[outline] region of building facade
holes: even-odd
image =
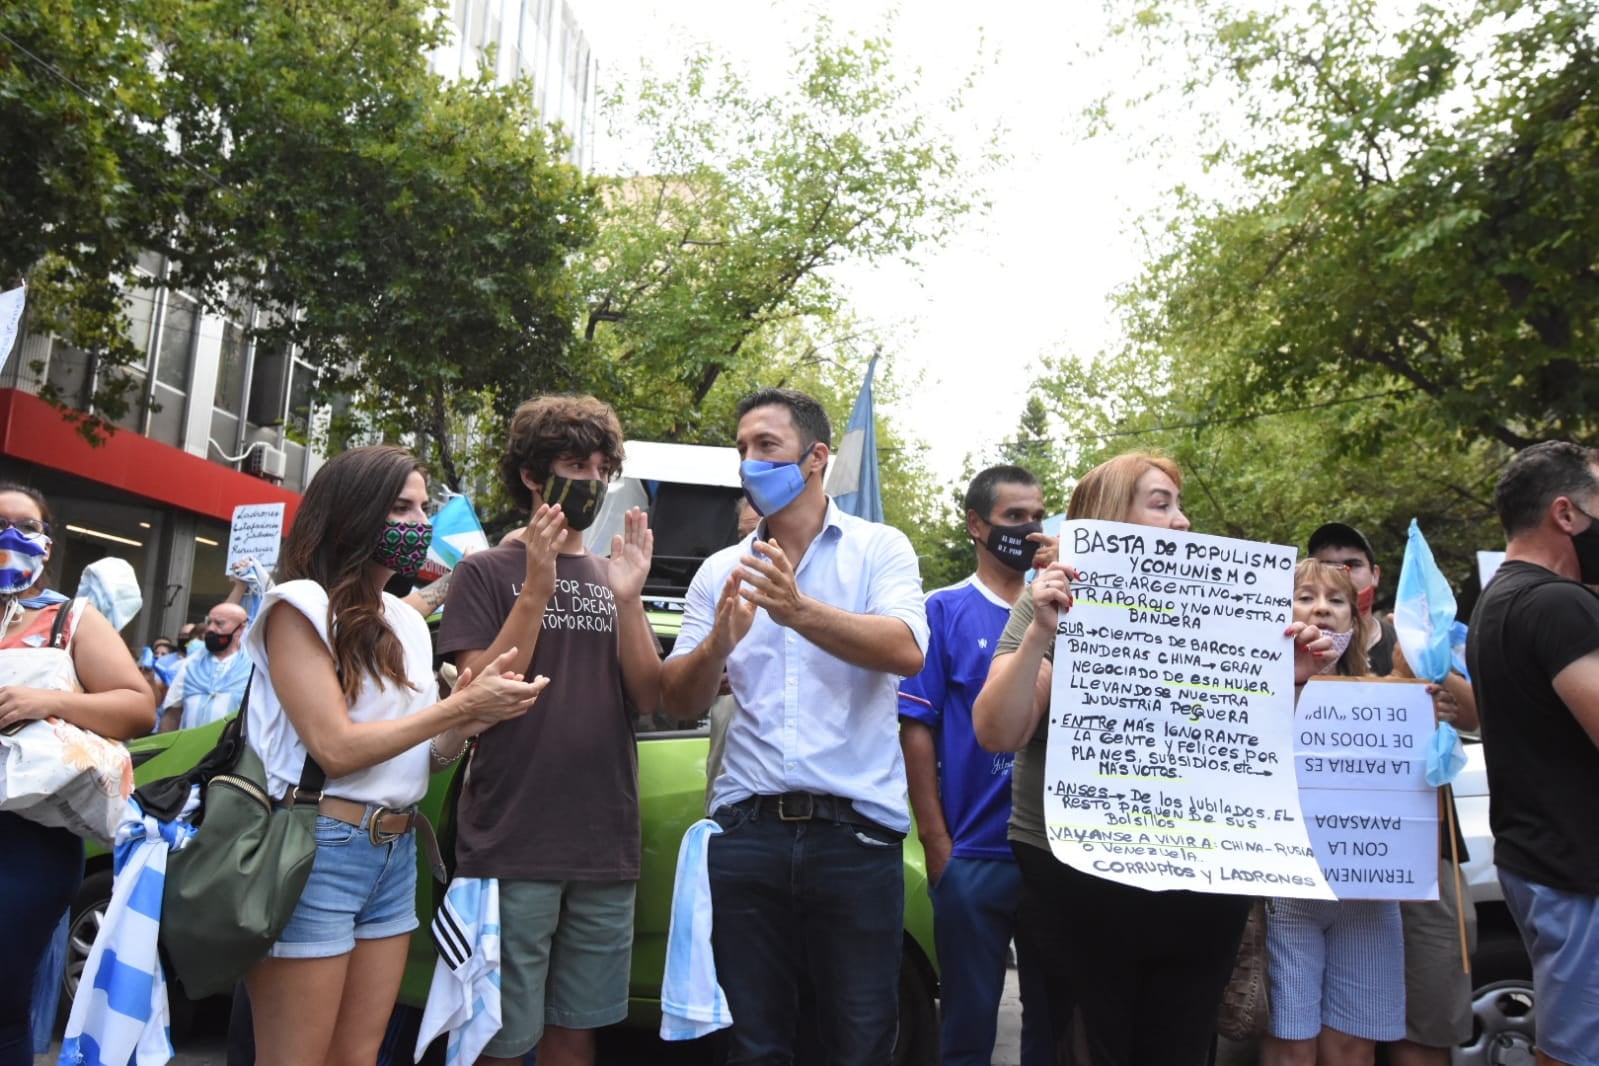
[[[85,354],[47,334],[24,332],[0,373],[0,479],[38,488],[54,509],[51,585],[70,595],[86,565],[110,554],[127,559],[140,580],[145,607],[122,634],[135,649],[202,617],[230,591],[226,570],[229,521],[237,505],[283,501],[290,522],[302,491],[323,460],[303,443],[311,429],[314,368],[290,350],[258,344],[247,337],[249,308],[207,313],[185,294],[163,286],[167,265],[159,255],[146,255],[138,272],[152,284],[133,290],[127,307],[132,341],[146,354],[142,364],[129,369],[135,383],[117,433],[95,446],[38,394],[48,383],[68,403],[82,408],[93,391],[95,367]],[[592,158],[597,91],[597,64],[566,0],[454,0],[452,42],[429,57],[432,67],[449,78],[472,73],[489,60],[500,83],[531,77],[537,110],[569,137],[568,160],[586,170]]]

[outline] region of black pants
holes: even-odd
[[[70,905],[83,877],[83,842],[64,829],[45,827],[9,812],[0,812],[0,918],[4,923],[0,943],[0,1066],[33,1066],[33,1047],[30,1012],[35,976],[62,915]]]
[[[1024,882],[1021,922],[1039,957],[1051,960],[1045,975],[1056,1034],[1072,1033],[1066,1045],[1086,1050],[1090,1062],[1074,1066],[1204,1066],[1210,1059],[1219,1002],[1232,969],[1250,905],[1249,898],[1186,892],[1150,892],[1095,877],[1059,863],[1048,851],[1013,842]]]

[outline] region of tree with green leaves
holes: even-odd
[[[1213,363],[1223,370],[1207,374],[1210,415],[1223,418],[1356,396],[1397,416],[1417,405],[1438,446],[1469,449],[1486,440],[1514,449],[1549,437],[1599,442],[1599,97],[1599,52],[1592,2],[1482,0],[1443,7],[1420,3],[1402,14],[1372,0],[1318,0],[1307,8],[1254,11],[1208,0],[1135,10],[1126,21],[1170,70],[1172,49],[1190,56],[1184,89],[1230,89],[1245,125],[1204,124],[1208,162],[1233,179],[1222,199],[1182,192],[1167,251],[1149,267],[1130,304],[1131,340],[1152,361],[1171,355],[1189,375]]]
[[[293,3],[41,0],[0,9],[0,152],[8,166],[0,188],[0,275],[28,277],[37,327],[54,332],[95,359],[97,388],[77,401],[92,433],[126,410],[124,368],[143,358],[126,339],[125,304],[140,254],[155,253],[171,264],[163,283],[188,292],[212,310],[253,303],[265,311],[255,332],[264,344],[294,344],[319,373],[318,398],[345,396],[347,416],[367,434],[417,440],[452,487],[460,478],[451,428],[486,411],[501,416],[527,391],[574,382],[566,357],[580,305],[566,262],[591,236],[592,188],[561,156],[561,144],[532,111],[528,84],[496,85],[488,75],[444,84],[427,66],[426,53],[449,39],[444,15],[424,0],[300,0]]]
[[[836,336],[848,300],[833,275],[838,264],[913,256],[919,247],[940,242],[974,205],[972,162],[963,161],[950,136],[930,121],[915,101],[916,80],[896,71],[887,38],[837,35],[824,19],[796,50],[786,87],[772,93],[757,92],[736,68],[701,50],[682,69],[648,75],[637,85],[607,97],[604,106],[623,139],[649,145],[640,172],[604,180],[598,237],[576,264],[587,308],[582,328],[585,370],[617,407],[631,433],[669,440],[704,441],[737,395],[724,380],[752,367],[769,383],[826,336]]]

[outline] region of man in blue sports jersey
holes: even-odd
[[[900,688],[901,737],[911,806],[925,852],[942,978],[942,1049],[944,1066],[986,1066],[991,1062],[1008,947],[1015,934],[1023,884],[1006,834],[1011,807],[1011,767],[1015,755],[987,753],[975,740],[971,708],[986,679],[994,647],[1024,586],[1028,568],[1047,566],[1055,557],[1056,543],[1041,531],[1046,509],[1036,476],[1019,466],[1002,465],[983,470],[972,480],[964,499],[966,528],[976,547],[977,572],[958,584],[929,594],[926,604],[930,635],[924,668]],[[1042,977],[1019,938],[1018,965],[1023,1004],[1022,1066],[1048,1066],[1054,1059]]]

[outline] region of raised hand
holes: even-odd
[[[740,561],[742,569],[738,572],[742,585],[739,593],[747,603],[766,610],[773,620],[784,626],[792,626],[805,607],[805,598],[798,589],[793,566],[776,540],[753,541],[752,554],[743,556]]]
[[[1059,542],[1058,538],[1042,532],[1035,532],[1027,535],[1026,539],[1039,545],[1033,559],[1033,570],[1040,572],[1048,568],[1058,560]]]
[[[1331,638],[1314,625],[1301,622],[1292,622],[1283,634],[1294,640],[1295,685],[1301,685],[1322,671],[1338,657]]]
[[[542,504],[534,512],[523,534],[526,550],[527,569],[524,588],[546,600],[554,593],[556,579],[556,562],[560,549],[569,533],[564,515],[559,505]]]
[[[624,519],[624,533],[613,536],[610,559],[610,584],[614,595],[619,599],[632,599],[640,596],[650,571],[653,549],[653,531],[649,528],[647,515],[636,507],[626,512]]]
[[[755,605],[745,600],[741,594],[741,577],[736,569],[729,577],[718,600],[715,620],[709,640],[717,655],[724,660],[749,630],[756,611]]]
[[[1079,575],[1073,568],[1058,562],[1052,562],[1040,569],[1031,586],[1034,604],[1033,625],[1041,627],[1053,636],[1057,628],[1060,614],[1069,611],[1074,601],[1071,584]]]

